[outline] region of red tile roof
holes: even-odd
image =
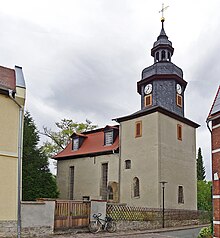
[[[213,103],[210,111],[208,116],[208,120],[211,120],[213,116],[214,116],[218,113],[220,113],[220,85],[219,87]]]
[[[8,68],[0,66],[0,88],[7,89],[15,90],[16,86],[16,82],[15,71],[16,70]]]
[[[80,148],[76,151],[72,150],[72,141],[68,144],[66,148],[55,156],[54,155],[54,159],[63,159],[73,157],[77,157],[94,156],[98,154],[101,155],[101,154],[112,153],[117,150],[118,150],[119,146],[119,136],[117,136],[113,144],[109,146],[105,146],[104,143],[104,128],[100,129],[98,129],[90,132],[86,132],[81,135],[86,135],[86,137],[83,142]],[[118,129],[118,126],[113,128]]]

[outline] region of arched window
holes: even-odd
[[[166,57],[166,52],[163,50],[161,54],[161,57],[163,61]]]
[[[133,180],[133,189],[134,197],[139,197],[140,195],[140,191],[139,180],[136,176]]]
[[[131,169],[131,160],[125,160],[125,169]]]
[[[156,55],[156,62],[160,61],[159,60],[159,52],[157,52]]]
[[[171,61],[171,55],[169,51],[168,54],[168,60]]]
[[[109,185],[108,188],[108,200],[113,200],[113,190],[112,186]]]

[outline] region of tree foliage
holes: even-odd
[[[208,181],[210,182],[200,180],[198,181],[197,182],[197,206],[198,210],[212,211],[212,190],[211,192],[212,186],[212,182]]]
[[[75,122],[71,119],[63,119],[59,122],[55,123],[57,130],[58,131],[54,131],[45,127],[43,127],[43,131],[44,130],[42,134],[49,138],[44,144],[42,148],[48,157],[49,158],[51,158],[56,154],[65,148],[70,141],[70,136],[75,132],[79,133],[83,132],[97,128],[97,125],[93,125],[92,122],[87,119],[85,123],[79,123]]]
[[[206,176],[205,173],[205,168],[203,164],[203,159],[202,155],[201,148],[198,149],[197,164],[197,180],[204,180]]]
[[[22,175],[22,194],[23,200],[28,201],[36,200],[38,198],[58,198],[58,192],[55,177],[51,174],[49,170],[49,166],[47,157],[43,151],[38,147],[39,138],[39,134],[37,130],[36,126],[29,112],[26,112],[24,116],[24,123],[23,146],[23,153],[22,168],[23,166]]]

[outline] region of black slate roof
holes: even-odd
[[[184,117],[178,115],[163,108],[159,106],[153,106],[155,107],[148,108],[141,110],[138,111],[134,113],[123,117],[112,119],[113,120],[120,123],[121,122],[126,121],[137,118],[141,116],[144,116],[155,112],[159,112],[166,115],[171,117],[195,128],[198,128],[200,125]]]

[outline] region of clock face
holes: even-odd
[[[182,92],[182,88],[180,84],[177,84],[176,86],[176,90],[178,94],[181,94]]]
[[[152,91],[152,84],[147,84],[144,89],[144,93],[146,94],[150,94]]]

